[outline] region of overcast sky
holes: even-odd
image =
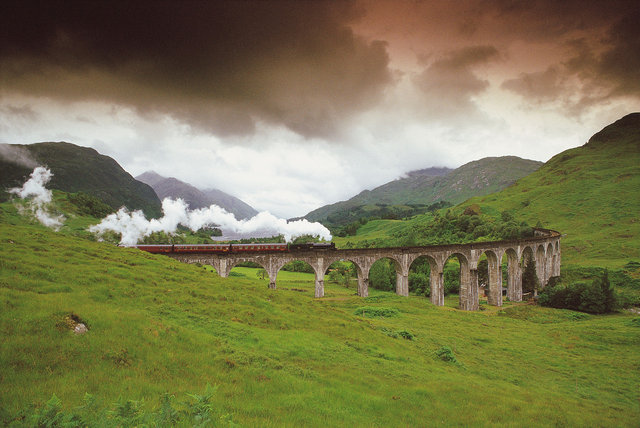
[[[640,8],[635,1],[415,1],[175,1],[39,1],[0,1],[0,143],[23,144],[45,141],[65,141],[93,148],[116,159],[133,176],[150,169],[204,188],[213,187],[237,196],[257,209],[285,217],[300,216],[320,206],[344,199],[399,177],[407,171],[434,166],[456,167],[482,157],[509,155],[544,161],[563,150],[583,144],[594,132],[626,114],[640,109]]]

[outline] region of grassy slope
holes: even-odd
[[[504,190],[488,196],[471,199],[462,205],[478,204],[486,212],[508,210],[513,212],[515,216],[534,224],[539,220],[547,227],[558,230],[567,235],[563,240],[563,262],[618,267],[630,260],[640,261],[640,113],[625,117],[594,136],[587,145],[565,151],[555,156],[537,171]]]
[[[587,145],[565,151],[555,156],[537,171],[517,181],[514,185],[488,196],[473,198],[454,208],[459,211],[472,204],[478,204],[483,212],[498,217],[503,210],[511,211],[517,219],[526,221],[531,225],[536,225],[539,221],[546,227],[560,231],[566,235],[563,239],[563,263],[618,268],[631,260],[640,261],[640,113],[626,117],[608,127],[593,137]],[[359,229],[356,237],[334,238],[338,246],[342,247],[349,241],[356,244],[365,240],[390,239],[393,233],[409,229],[413,223],[429,221],[430,213],[405,222],[382,220],[370,223]]]
[[[330,426],[537,425],[635,426],[640,417],[640,380],[638,376],[640,331],[630,315],[577,318],[571,312],[512,305],[500,317],[494,308],[472,314],[455,310],[455,297],[444,307],[435,307],[422,297],[403,298],[371,290],[372,297],[366,300],[353,296],[354,290],[327,284],[327,298],[314,300],[312,275],[281,273],[278,290],[269,290],[250,268],[234,270],[236,276],[224,279],[200,267],[181,264],[167,258],[92,242],[25,223],[12,206],[3,203],[0,218],[0,399],[5,417],[30,403],[41,404],[55,392],[69,408],[79,404],[85,391],[97,395],[107,405],[118,398],[145,399],[149,407],[155,406],[162,391],[184,398],[186,392],[202,392],[206,383],[219,385],[215,407],[245,426]],[[394,318],[371,319],[353,314],[362,305],[396,308],[400,314]],[[80,337],[57,325],[70,312],[87,321],[91,331]],[[438,361],[433,352],[445,345],[453,348],[460,365]],[[391,338],[381,329],[408,330],[417,337],[414,341]],[[87,220],[75,219],[75,228]]]

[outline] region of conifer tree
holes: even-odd
[[[534,259],[530,253],[525,261],[525,265],[522,276],[522,285],[523,293],[531,293],[538,289],[539,281],[536,272],[536,263]]]

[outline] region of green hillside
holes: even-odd
[[[565,151],[555,156],[534,173],[520,180],[511,187],[488,196],[468,200],[462,207],[477,203],[483,212],[509,210],[515,217],[536,224],[539,220],[546,227],[558,230],[566,234],[563,240],[563,262],[568,263],[620,266],[631,260],[640,261],[640,112],[625,116],[596,134],[583,146]]]
[[[39,165],[46,165],[54,175],[47,187],[73,193],[81,191],[97,197],[114,209],[125,206],[132,210],[141,208],[147,216],[159,217],[161,213],[160,201],[151,187],[136,180],[113,159],[99,153],[93,149],[62,142],[48,142],[26,145],[4,145],[10,149],[16,149],[28,156]],[[33,166],[28,167],[23,164],[12,162],[0,156],[0,201],[8,199],[7,189],[21,186],[33,170]]]
[[[13,204],[0,204],[0,380],[0,424],[22,426],[61,418],[53,394],[62,401],[62,412],[102,426],[168,425],[167,420],[181,420],[186,427],[198,423],[203,412],[224,426],[231,421],[242,426],[561,426],[635,426],[640,418],[640,377],[632,375],[640,364],[640,324],[636,315],[595,316],[523,305],[506,305],[502,310],[482,304],[484,311],[470,313],[457,310],[457,297],[449,297],[444,307],[436,307],[423,297],[404,298],[372,289],[369,299],[354,296],[355,290],[327,282],[325,299],[313,299],[313,275],[281,272],[277,290],[270,290],[253,269],[235,269],[226,280],[202,267],[182,264],[165,257],[91,241],[75,236],[94,219],[75,217],[58,234],[19,216]],[[196,405],[203,397],[207,383],[217,388],[209,405]],[[83,335],[75,335],[70,329],[81,320],[90,330]],[[370,316],[377,311],[388,316]]]
[[[339,247],[368,245],[379,246],[415,244],[422,245],[492,239],[502,239],[500,235],[491,234],[491,229],[485,226],[499,224],[504,212],[516,223],[526,222],[530,226],[541,225],[564,233],[562,255],[564,264],[620,268],[630,261],[640,261],[640,113],[634,113],[624,117],[596,134],[583,146],[565,151],[555,156],[536,171],[503,190],[483,197],[472,198],[453,208],[448,217],[442,210],[436,218],[431,214],[418,216],[406,221],[377,220],[360,227],[355,236],[333,239]]]
[[[413,205],[429,205],[442,201],[456,204],[474,196],[486,195],[504,188],[539,168],[542,163],[513,156],[489,157],[468,163],[454,170],[443,168],[433,168],[408,173],[408,176],[390,182],[371,190],[366,190],[350,199],[316,209],[304,217],[311,221],[320,221],[331,226],[342,225],[347,222],[338,220],[357,216],[364,206],[390,205],[389,210],[393,212],[394,206]],[[396,207],[394,211],[402,211],[402,207]]]

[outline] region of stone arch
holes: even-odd
[[[275,276],[277,277],[283,267],[289,263],[298,261],[302,262],[311,267],[314,273],[315,279],[315,288],[314,297],[324,297],[324,271],[319,267],[317,263],[304,257],[296,257],[294,256],[286,258],[279,258],[276,263],[274,263]]]
[[[326,274],[326,270],[336,261],[348,261],[354,264],[356,268],[356,271],[358,283],[357,295],[361,297],[368,297],[368,278],[369,270],[371,265],[362,260],[357,257],[331,257],[324,260],[324,274]]]
[[[547,284],[549,280],[553,275],[554,277],[555,253],[553,243],[549,242],[547,246],[546,254],[545,267],[545,275]]]
[[[507,296],[508,300],[516,302],[522,301],[522,268],[518,260],[518,255],[515,249],[511,248],[507,248],[504,253],[507,257]]]
[[[488,284],[489,292],[487,296],[487,303],[494,306],[502,306],[502,281],[501,264],[502,254],[501,252],[497,253],[493,250],[488,249],[481,252],[477,259],[479,260],[483,253],[487,257],[488,265]]]
[[[403,296],[408,296],[408,274],[403,267],[402,263],[391,254],[383,254],[372,257],[368,275],[369,280],[369,284],[371,283],[370,278],[371,270],[375,264],[385,259],[389,260],[391,261],[396,273],[396,277],[395,290],[396,294]]]
[[[426,259],[430,267],[430,299],[433,304],[439,306],[444,306],[444,289],[442,268],[438,264],[437,260],[432,255],[426,254],[419,254],[409,259],[409,270],[414,262],[421,258]]]
[[[232,269],[242,262],[251,262],[260,265],[263,270],[264,268],[269,278],[269,283],[268,287],[272,289],[276,288],[277,269],[275,272],[268,260],[263,257],[258,258],[254,257],[239,256],[220,260],[220,272],[225,271],[223,277],[228,277],[230,274]]]
[[[547,269],[545,245],[541,244],[537,246],[535,254],[536,264],[536,273],[538,277],[540,284],[540,288],[544,288],[545,285],[548,278],[546,276],[546,269]]]
[[[504,260],[505,269],[502,281],[506,281],[509,299],[520,300],[520,295],[524,273],[523,266],[529,255],[536,261],[536,272],[541,286],[548,285],[549,278],[560,274],[561,252],[561,234],[552,231],[538,230],[532,239],[484,243],[458,244],[420,247],[353,249],[319,250],[289,253],[289,252],[260,252],[249,253],[231,251],[225,254],[212,254],[208,251],[178,251],[166,255],[186,263],[199,263],[212,265],[221,277],[227,277],[234,266],[243,261],[252,261],[263,267],[270,277],[270,286],[274,288],[278,272],[284,264],[292,260],[301,260],[310,264],[316,274],[316,297],[324,296],[323,278],[329,265],[338,260],[347,260],[354,264],[358,277],[358,294],[364,297],[368,296],[368,284],[371,265],[383,257],[391,260],[397,272],[396,283],[396,293],[404,295],[408,295],[408,273],[410,264],[419,257],[425,256],[429,262],[429,266],[433,268],[430,277],[433,289],[432,300],[434,304],[442,304],[445,286],[444,277],[453,274],[458,275],[461,287],[460,300],[460,308],[467,310],[478,309],[478,260],[484,254],[493,262],[495,257],[498,273]],[[453,256],[461,266],[459,272],[455,272],[451,269],[444,269],[446,264]],[[491,272],[496,272],[493,264]]]
[[[529,256],[535,261],[535,257],[534,248],[528,245],[522,248],[522,250],[520,258],[521,267],[524,268],[526,264],[526,262]]]
[[[527,265],[528,260],[532,260],[536,265],[536,276],[537,274],[537,264],[535,254],[535,245],[531,246],[532,245],[528,245],[523,247],[520,260],[520,268],[523,275]],[[523,276],[521,277],[521,284],[523,291],[523,297],[524,295],[524,287]],[[527,291],[528,294],[532,291]]]
[[[459,308],[463,310],[477,310],[479,305],[478,296],[477,269],[472,270],[471,271],[469,257],[460,252],[451,252],[446,257],[443,265],[443,269],[447,262],[453,257],[457,259],[460,265],[460,281],[459,304]]]

